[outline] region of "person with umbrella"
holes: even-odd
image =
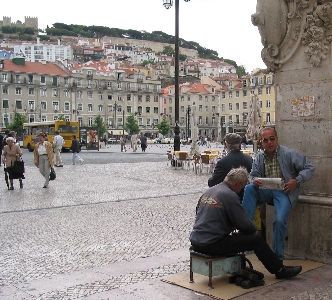
[[[24,174],[15,172],[14,167],[15,161],[21,161],[22,151],[19,145],[15,143],[15,139],[12,137],[7,137],[6,140],[7,145],[3,147],[2,154],[2,160],[5,165],[6,165],[5,170],[5,177],[8,189],[10,190],[14,190],[13,181],[15,179],[19,179],[20,184],[20,188],[23,188],[23,183],[22,179],[25,179]],[[8,174],[9,176],[10,185],[9,187],[8,178]]]

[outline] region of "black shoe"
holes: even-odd
[[[7,189],[10,190],[14,190],[14,188],[15,187],[11,186]]]
[[[20,181],[20,186],[21,190],[23,187],[23,183],[24,182]]]
[[[275,274],[276,279],[285,279],[297,276],[302,270],[302,267],[300,266],[284,266],[281,271]]]

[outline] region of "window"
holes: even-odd
[[[169,107],[169,114],[172,114],[172,107]]]
[[[158,107],[154,107],[154,114],[158,114]]]
[[[232,110],[232,103],[229,103],[229,110]]]
[[[142,102],[142,95],[138,95],[138,102]]]
[[[203,96],[199,95],[199,101],[202,101],[202,97]]]
[[[158,96],[154,96],[154,102],[158,103],[159,101],[159,97]]]
[[[267,78],[267,84],[271,84],[272,82],[272,80],[270,76],[268,77]]]
[[[146,107],[146,113],[150,113],[150,107]]]
[[[21,95],[22,93],[21,87],[16,87],[15,90],[15,95]]]
[[[108,100],[112,100],[113,96],[112,98],[112,94],[108,94],[107,97]]]
[[[190,96],[189,97],[188,95],[187,100],[190,101]]]
[[[77,119],[80,127],[82,127],[83,123],[83,118],[82,117],[78,117]]]
[[[52,104],[53,110],[57,110],[55,111],[59,110],[59,102],[57,101],[53,101]]]
[[[207,106],[205,106],[205,112],[208,112],[209,111],[209,107]]]
[[[208,102],[208,96],[205,96],[205,102]]]
[[[28,104],[30,110],[34,110],[35,108],[35,101],[34,100],[30,100],[29,99]]]
[[[82,99],[82,91],[77,91],[77,99]]]
[[[259,107],[262,108],[262,100],[259,100]]]
[[[246,97],[247,95],[247,90],[243,90],[243,97]]]
[[[88,126],[90,126],[90,128],[93,124],[93,117],[88,117]]]
[[[243,109],[247,109],[247,102],[243,102]]]
[[[31,115],[29,115],[29,122],[31,123],[35,122],[35,118],[33,114]]]
[[[262,88],[258,88],[258,95],[262,95]]]
[[[29,96],[30,95],[34,95],[34,88],[30,88],[29,86],[28,91]]]
[[[225,121],[226,123],[225,116],[222,116],[221,118],[221,122],[224,127],[225,125]]]
[[[271,101],[270,100],[266,100],[266,107],[269,108],[271,107]]]
[[[169,104],[172,104],[172,98],[169,98]]]
[[[227,110],[225,108],[225,104],[222,104],[221,109],[223,111]]]
[[[271,88],[270,87],[266,87],[266,94],[269,95],[271,94]]]
[[[2,86],[2,94],[8,94],[8,86]]]
[[[212,125],[215,125],[215,117],[212,117]]]
[[[47,89],[45,88],[41,88],[40,91],[40,95],[42,96],[46,96],[47,94],[46,93]]]
[[[103,105],[99,104],[98,107],[98,112],[102,112],[103,110]]]
[[[254,95],[255,94],[255,90],[253,89],[250,91],[251,95]]]
[[[22,109],[22,101],[20,100],[16,100],[16,104],[15,105],[16,109]]]
[[[88,112],[92,112],[93,110],[93,105],[92,104],[88,104]]]
[[[166,104],[166,98],[164,98],[164,104]]]
[[[184,96],[181,96],[181,102],[184,102]]]
[[[47,108],[47,102],[45,101],[41,101],[41,108],[42,110],[46,110]]]
[[[54,97],[58,96],[58,90],[56,89],[52,89],[52,96]]]
[[[199,116],[199,120],[198,121],[199,125],[202,125],[202,116]]]
[[[236,92],[236,98],[239,98],[239,93],[241,92],[237,91]]]
[[[107,87],[108,89],[112,89],[112,82],[108,81],[107,83]]]
[[[41,84],[45,84],[46,82],[46,80],[45,76],[41,76],[40,78],[40,82]]]
[[[236,107],[236,110],[239,110],[240,109],[240,105],[237,101],[237,103],[235,103]]]
[[[44,122],[48,121],[47,120],[47,116],[43,115],[41,117],[41,121]]]
[[[127,94],[127,101],[131,101],[131,94]]]
[[[232,92],[230,90],[229,94],[229,98],[232,98]]]
[[[69,78],[65,77],[64,80],[64,85],[67,86],[68,86],[69,82]]]
[[[2,80],[3,82],[7,82],[8,80],[8,75],[6,73],[2,73]]]
[[[215,96],[212,96],[212,102],[215,102]]]
[[[2,107],[7,109],[8,107],[9,109],[9,100],[3,100],[3,106]]]
[[[216,112],[215,111],[215,106],[212,106],[211,109],[212,113]]]
[[[66,89],[63,90],[64,94],[64,97],[69,98],[69,91]]]
[[[150,102],[150,96],[148,94],[146,97],[146,102]]]
[[[202,112],[202,105],[199,105],[199,112]]]
[[[266,118],[266,122],[269,123],[271,122],[271,118],[270,113],[267,113]]]
[[[70,109],[70,103],[68,102],[64,102],[64,109],[65,111],[69,111]]]
[[[131,106],[127,106],[127,113],[131,114],[130,113],[132,112],[132,107]]]
[[[87,94],[87,98],[89,99],[93,99],[93,92],[92,91],[88,91]]]
[[[82,80],[80,79],[77,80],[77,85],[78,87],[82,87]]]
[[[242,85],[243,83],[243,87],[247,87],[247,81],[245,80],[243,80]]]
[[[180,120],[180,125],[184,125],[185,124],[184,117],[181,117]]]
[[[181,106],[181,112],[184,112],[184,106]]]
[[[91,87],[92,82],[93,81],[89,80],[87,82],[87,88],[91,88],[92,86]]]
[[[83,104],[82,103],[78,103],[77,106],[77,110],[79,111],[83,111]]]

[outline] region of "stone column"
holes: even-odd
[[[332,120],[332,62],[331,58],[332,24],[332,1],[322,0],[258,0],[256,13],[252,15],[252,21],[259,29],[264,47],[262,51],[262,58],[268,69],[276,73],[276,128],[279,138],[279,143],[294,149],[308,157],[316,169],[316,174],[311,180],[301,186],[301,194],[297,206],[293,208],[289,220],[288,239],[285,254],[299,256],[323,262],[331,262],[332,254]],[[267,214],[267,238],[271,241],[272,230],[271,223],[274,218],[274,212],[270,210]]]

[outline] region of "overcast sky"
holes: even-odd
[[[203,47],[217,51],[220,57],[234,60],[239,65],[244,65],[249,72],[256,68],[266,68],[261,59],[261,51],[263,47],[260,41],[260,36],[257,28],[251,24],[251,14],[255,13],[257,0],[192,0],[188,2],[179,0],[180,25],[179,29],[180,37],[188,41],[193,41],[198,43]],[[104,26],[112,28],[143,30],[148,32],[161,31],[171,35],[175,35],[175,10],[174,6],[167,11],[163,6],[163,0],[116,0],[84,2],[63,0],[48,2],[38,0],[28,1],[17,0],[13,3],[7,2],[1,9],[2,16],[8,16],[12,18],[12,22],[19,20],[24,22],[24,16],[38,17],[39,28],[44,29],[56,22],[71,24]]]

